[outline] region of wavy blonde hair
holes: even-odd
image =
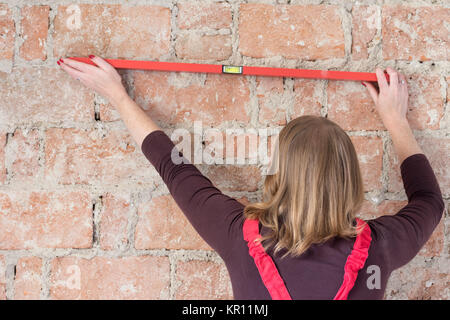
[[[364,196],[363,184],[357,155],[352,142],[346,132],[335,123],[324,117],[307,115],[299,117],[289,122],[279,133],[276,151],[272,156],[272,160],[279,169],[272,175],[267,175],[264,183],[263,202],[248,204],[244,210],[244,217],[252,219],[258,218],[262,225],[271,229],[268,235],[262,235],[261,241],[266,250],[273,244],[275,253],[283,249],[287,250],[283,257],[290,255],[296,257],[306,251],[312,244],[321,243],[333,237],[355,237],[360,231],[352,224],[356,214],[361,207]]]

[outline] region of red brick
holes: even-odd
[[[38,122],[81,121],[86,121],[94,119],[93,91],[85,87],[78,81],[71,78],[64,71],[46,67],[19,67],[14,69],[11,74],[0,72],[0,99],[2,102],[2,111],[0,115],[0,123],[8,124]]]
[[[45,158],[45,178],[52,183],[69,184],[109,184],[133,181],[143,182],[150,177],[150,170],[145,170],[151,166],[147,159],[143,156],[141,150],[137,147],[128,132],[116,130],[103,133],[96,130],[91,131],[87,130],[70,128],[51,128],[46,131]]]
[[[214,29],[230,28],[232,23],[231,6],[227,3],[212,3],[192,2],[184,1],[177,4],[178,8],[177,23],[179,29],[196,29],[206,27]]]
[[[8,141],[5,151],[11,180],[15,182],[20,181],[22,182],[27,181],[31,182],[36,181],[39,171],[39,132],[35,128],[28,131],[18,129],[14,131],[14,136],[10,135]]]
[[[55,18],[54,25],[54,56],[59,57],[67,55],[74,56],[86,56],[90,54],[95,54],[109,58],[129,58],[136,59],[140,58],[153,59],[158,58],[168,53],[170,44],[170,32],[171,28],[170,17],[170,9],[158,6],[133,6],[80,4],[82,5],[58,6],[58,13]]]
[[[17,300],[36,300],[40,298],[40,294],[42,287],[42,259],[37,257],[23,257],[18,260],[16,267],[16,272],[14,284],[15,288],[15,294],[14,298]]]
[[[276,125],[286,125],[286,103],[283,99],[283,94],[284,90],[283,85],[283,77],[270,77],[256,76],[256,91],[259,107],[259,121],[261,124]]]
[[[369,191],[381,188],[382,162],[383,147],[381,138],[376,137],[350,136],[351,139],[355,147],[356,153],[357,151],[361,171],[363,180],[364,186],[365,191]]]
[[[177,57],[183,59],[213,60],[218,60],[218,61],[227,59],[232,55],[231,39],[231,35],[203,35],[194,32],[192,33],[186,33],[178,35],[176,40],[175,49]]]
[[[412,262],[399,269],[394,271],[390,277],[387,289],[385,295],[387,299],[406,300],[436,300],[440,299],[447,300],[449,299],[448,286],[450,279],[450,275],[439,270],[435,267],[424,267]]]
[[[364,200],[363,205],[360,211],[361,216],[365,219],[371,219],[379,217],[385,215],[394,215],[408,203],[404,200],[383,200],[381,203],[377,204],[367,200]]]
[[[232,300],[233,296],[231,284],[228,272],[224,264],[210,261],[203,261],[193,260],[188,262],[181,261],[177,262],[176,277],[178,285],[176,289],[175,299],[180,300]]]
[[[0,4],[0,59],[12,59],[14,54],[15,30],[15,24],[12,17],[12,11],[7,4]]]
[[[447,195],[450,188],[450,171],[448,167],[448,160],[450,156],[450,138],[426,137],[417,137],[417,140],[424,153],[427,157],[436,176],[440,186],[441,192]],[[389,155],[388,186],[388,190],[394,192],[403,191],[403,185],[400,173],[400,164],[398,163],[398,159],[392,144],[388,144],[388,148],[387,151]]]
[[[302,79],[294,79],[294,97],[295,97],[293,109],[293,113],[291,119],[293,119],[303,115],[313,115],[320,116],[321,106],[321,99],[322,91],[321,87],[322,83],[318,80]]]
[[[102,199],[102,207],[99,227],[100,237],[100,245],[103,250],[112,250],[118,248],[122,248],[127,245],[128,241],[127,230],[130,217],[130,203],[129,196],[122,196],[106,193]]]
[[[5,154],[6,136],[6,132],[4,131],[0,131],[0,185],[6,182],[6,175],[5,158]]]
[[[235,121],[248,124],[249,118],[246,106],[249,102],[250,98],[249,83],[246,77],[227,74],[208,74],[204,83],[200,80],[200,76],[188,73],[172,73],[151,71],[149,72],[136,72],[134,80],[136,101],[151,117],[165,126],[176,123],[200,121],[207,125],[214,126],[226,121]]]
[[[448,30],[444,24],[450,14],[450,9],[437,6],[424,6],[420,7],[404,6],[396,5],[398,6],[383,6],[382,11],[382,26],[383,48],[383,55],[384,59],[418,60],[422,61],[429,60],[447,60],[449,52],[448,50],[450,37]]]
[[[0,248],[5,250],[43,248],[89,248],[92,244],[92,205],[89,194],[85,192],[68,192],[64,191],[54,192],[42,192],[10,191],[6,193],[0,193],[0,231]]]
[[[207,175],[213,183],[215,185],[220,189],[224,191],[249,191],[247,192],[257,191],[260,183],[262,179],[260,171],[258,167],[251,165],[242,166],[232,165],[213,165],[208,168]]]
[[[371,47],[371,43],[374,39],[376,35],[377,31],[377,27],[380,15],[379,16],[379,11],[377,6],[361,6],[353,6],[352,11],[352,60],[367,59],[368,57],[368,48]]]
[[[6,300],[6,260],[4,256],[0,255],[0,300]]]
[[[168,299],[169,293],[169,281],[170,269],[168,257],[149,256],[127,257],[118,258],[96,257],[89,259],[68,256],[54,259],[51,264],[50,295],[51,299],[70,299],[95,300],[104,299],[108,300],[149,299]]]
[[[21,19],[22,33],[22,37],[24,41],[20,48],[19,52],[21,57],[26,60],[32,60],[37,59],[44,60],[47,58],[46,49],[46,45],[49,21],[49,6],[28,6],[21,9],[22,21]]]
[[[198,234],[189,222],[170,195],[165,195],[154,198],[149,202],[143,202],[138,204],[138,213],[139,219],[136,227],[135,240],[135,245],[136,249],[156,249],[160,248],[175,249],[195,249],[212,250]]]
[[[440,93],[440,81],[438,76],[424,76],[415,74],[410,76],[408,80],[409,102],[409,107],[407,115],[408,120],[412,128],[417,130],[430,129],[439,129],[439,125],[444,113],[444,102]]]
[[[330,81],[327,88],[328,102],[328,118],[337,123],[345,130],[384,130],[384,126],[380,117],[379,116],[374,103],[366,88],[359,82],[347,81]]]
[[[306,6],[292,5],[277,5],[251,3],[240,5],[239,20],[239,52],[243,55],[258,58],[277,56],[295,59],[301,58],[311,60],[344,57],[345,53],[344,35],[338,6],[328,5],[310,5]]]

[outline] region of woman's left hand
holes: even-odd
[[[122,83],[122,79],[115,68],[103,59],[96,56],[90,56],[90,59],[98,66],[95,66],[68,58],[60,59],[58,63],[64,71],[66,71],[71,77],[80,81],[87,87],[94,90],[108,100],[114,105],[120,102],[122,98],[128,95]]]

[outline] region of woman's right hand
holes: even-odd
[[[388,66],[386,70],[389,75],[390,82],[389,85],[383,71],[376,67],[376,73],[379,90],[379,93],[373,84],[369,82],[362,82],[367,88],[375,104],[377,110],[386,128],[389,130],[400,123],[407,123],[406,114],[408,107],[408,91],[406,77]]]

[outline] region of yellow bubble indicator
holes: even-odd
[[[242,74],[242,66],[237,66],[223,65],[222,67],[222,71],[223,73],[238,74]]]

